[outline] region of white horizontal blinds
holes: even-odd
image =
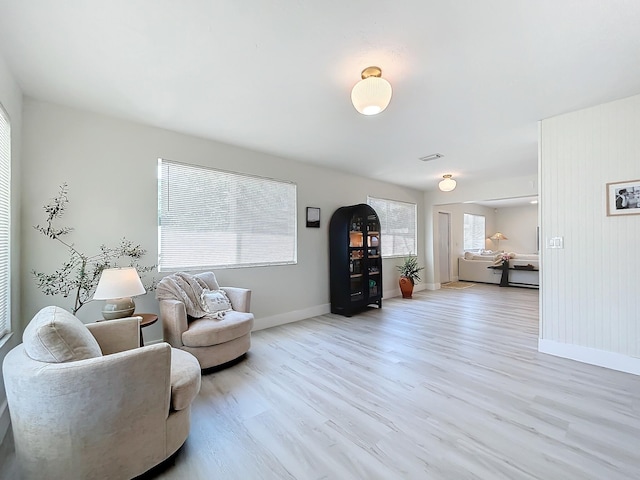
[[[8,116],[0,104],[0,338],[10,331],[10,317],[11,313],[10,304],[10,204],[11,138],[10,124]]]
[[[464,250],[477,250],[485,248],[485,217],[481,215],[468,214],[464,213]]]
[[[164,271],[281,264],[296,263],[296,187],[293,183],[190,165],[159,159],[159,269]]]
[[[381,225],[381,253],[383,257],[404,256],[417,254],[417,208],[416,204],[384,199],[372,197],[368,197],[367,203],[377,212]]]

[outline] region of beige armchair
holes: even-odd
[[[220,365],[231,361],[243,355],[251,348],[251,331],[255,318],[250,312],[251,290],[237,287],[220,287],[212,271],[191,276],[185,274],[176,274],[165,277],[159,283],[157,291],[160,307],[160,314],[163,326],[164,340],[174,347],[187,351],[195,356],[203,369]],[[222,318],[216,318],[204,313],[198,318],[188,315],[189,303],[199,303],[198,292],[183,292],[175,281],[177,275],[192,278],[193,287],[211,291],[221,290],[225,292],[231,304],[233,311],[226,312]],[[199,311],[198,306],[193,306],[194,310]],[[188,286],[184,282],[179,285]]]
[[[200,389],[200,367],[195,358],[184,351],[172,349],[166,342],[139,348],[139,317],[105,321],[86,326],[70,313],[57,307],[46,307],[35,316],[25,330],[22,343],[6,355],[3,370],[17,457],[22,476],[26,479],[46,478],[84,479],[131,478],[143,473],[176,452],[187,438],[190,427],[190,405]]]

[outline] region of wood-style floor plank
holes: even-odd
[[[441,479],[579,479],[608,480],[640,478],[640,377],[538,353],[538,290],[478,285],[462,290],[446,289],[416,293],[411,301],[399,298],[385,300],[381,310],[372,309],[349,318],[329,314],[254,333],[252,349],[245,359],[227,369],[204,373],[201,393],[193,404],[191,433],[185,445],[173,459],[143,477],[151,479]]]

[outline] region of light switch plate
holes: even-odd
[[[564,248],[564,238],[560,236],[558,237],[552,237],[548,238],[547,243],[547,248]]]

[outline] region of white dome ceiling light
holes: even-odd
[[[363,115],[375,115],[384,111],[390,102],[392,94],[392,88],[389,82],[381,77],[381,68],[372,66],[363,70],[361,74],[362,80],[355,84],[352,90],[351,95],[352,102],[356,110]]]
[[[444,192],[448,192],[454,190],[456,186],[456,181],[452,179],[452,175],[450,174],[445,174],[447,175],[443,175],[443,180],[439,182],[438,186],[440,190]]]

